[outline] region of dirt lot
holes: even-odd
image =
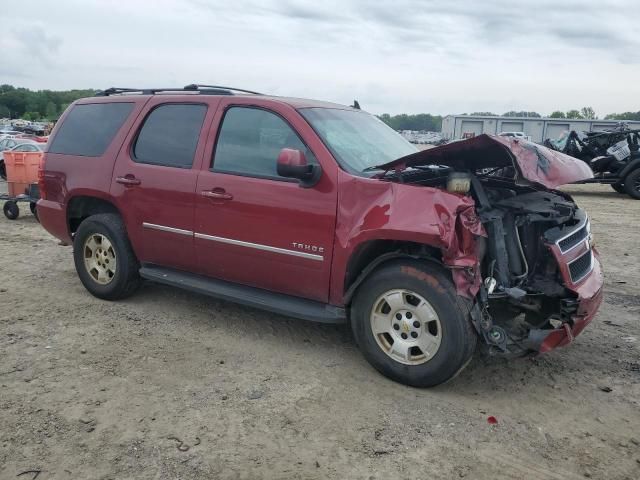
[[[428,391],[403,387],[380,376],[361,358],[346,328],[309,324],[149,283],[128,301],[109,303],[95,299],[84,290],[76,276],[70,247],[64,247],[42,230],[28,211],[16,221],[0,220],[0,479],[35,479],[35,473],[17,475],[28,470],[42,471],[37,480],[64,479],[448,478],[613,479],[640,479],[640,269],[638,260],[640,204],[605,187],[570,187],[580,204],[588,209],[607,273],[606,302],[596,320],[572,346],[540,358],[512,361],[478,356],[454,382]],[[496,416],[498,425],[489,425],[488,416]]]

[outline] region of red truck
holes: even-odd
[[[91,294],[111,301],[131,295],[145,279],[307,320],[336,323],[349,322],[356,341],[368,361],[384,375],[410,386],[433,386],[452,378],[469,362],[478,342],[496,355],[514,356],[546,351],[570,343],[594,317],[602,299],[603,275],[587,216],[566,193],[554,189],[560,185],[593,177],[586,163],[520,139],[484,135],[420,152],[377,118],[356,108],[318,101],[270,96],[227,87],[192,85],[179,89],[108,89],[95,97],[76,101],[66,111],[51,134],[39,176],[40,198],[37,207],[41,223],[52,235],[74,246],[74,261],[80,280]]]

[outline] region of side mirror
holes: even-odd
[[[315,186],[320,179],[322,173],[321,166],[307,163],[306,158],[303,152],[299,150],[285,148],[278,154],[277,165],[277,172],[279,176],[290,178],[294,178],[299,180],[299,185],[303,188],[309,188]]]

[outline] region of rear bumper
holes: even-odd
[[[60,240],[68,244],[73,243],[70,235],[66,216],[66,212],[62,204],[55,202],[41,199],[37,203],[37,205],[39,220],[44,229]]]
[[[570,321],[564,323],[560,328],[549,330],[531,330],[527,343],[540,353],[545,353],[556,348],[568,345],[574,340],[595,317],[603,299],[604,278],[597,249],[593,248],[593,268],[590,274],[577,285],[570,289],[577,294],[578,307],[575,314],[570,317]]]

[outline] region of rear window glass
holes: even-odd
[[[76,105],[68,114],[56,134],[48,151],[52,153],[95,157],[103,154],[133,109],[133,103],[107,103]]]
[[[207,108],[201,104],[164,104],[154,109],[146,119],[137,139],[133,153],[136,162],[181,168],[191,168]]]

